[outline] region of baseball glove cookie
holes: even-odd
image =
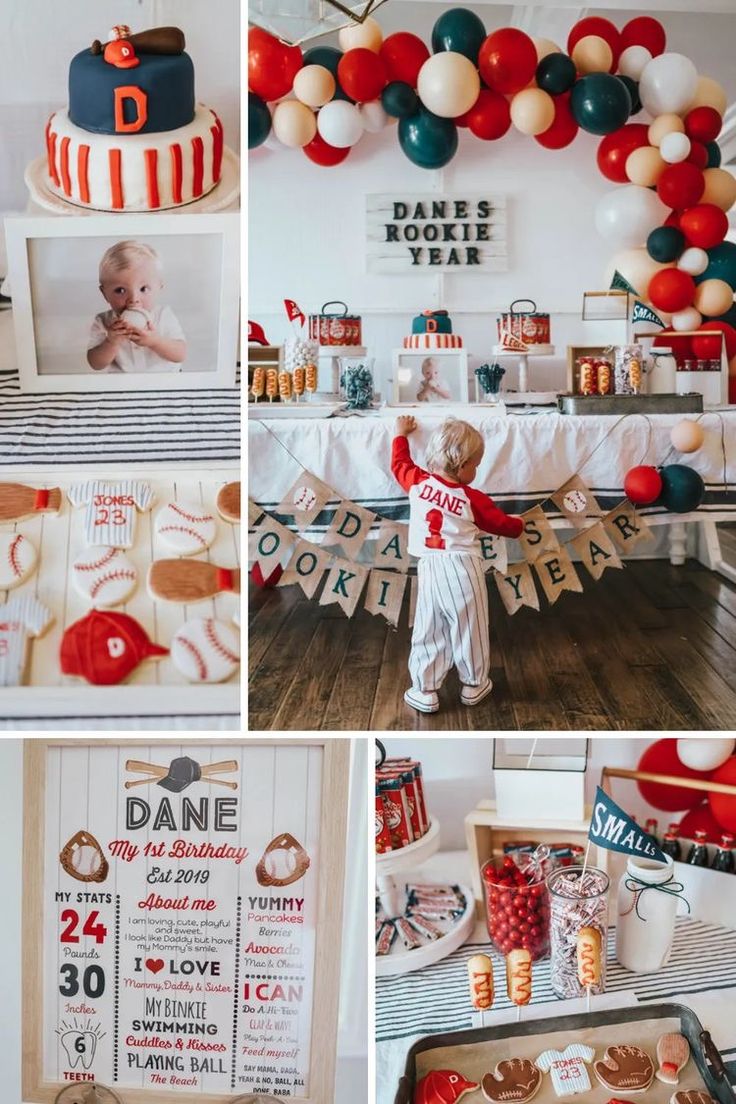
[[[256,879],[261,886],[288,886],[303,877],[310,865],[310,859],[302,845],[289,833],[285,833],[271,840],[256,867]]]
[[[543,1077],[542,1072],[528,1059],[511,1058],[498,1063],[493,1074],[489,1073],[482,1078],[482,1090],[485,1097],[494,1104],[527,1104],[537,1093],[542,1083]]]
[[[603,1060],[594,1063],[595,1074],[604,1087],[616,1093],[625,1094],[644,1092],[651,1084],[654,1077],[654,1064],[645,1051],[635,1045],[621,1045],[607,1048]]]
[[[95,882],[100,883],[106,880],[109,870],[109,866],[101,847],[93,835],[86,831],[80,830],[69,840],[62,850],[59,857],[62,868],[72,877],[83,882]]]

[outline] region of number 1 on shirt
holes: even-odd
[[[437,509],[432,509],[426,513],[425,520],[429,529],[429,536],[425,538],[425,543],[426,547],[434,549],[445,549],[445,542],[441,535],[442,526],[444,518],[441,510]]]

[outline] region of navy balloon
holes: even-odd
[[[399,143],[403,151],[412,162],[422,168],[433,169],[443,167],[453,158],[458,146],[457,127],[452,120],[436,116],[422,106],[418,112],[407,118],[400,119],[398,126]]]
[[[590,133],[600,135],[612,133],[624,125],[631,111],[631,98],[625,85],[616,77],[606,73],[592,73],[583,77],[574,84],[571,94],[570,106],[573,117],[580,127]]]
[[[686,513],[697,509],[702,502],[705,494],[705,487],[701,476],[691,468],[679,464],[665,465],[659,470],[663,486],[657,504],[663,505],[672,512],[681,513]]]
[[[618,75],[618,79],[624,83],[629,93],[631,101],[631,108],[630,117],[638,114],[642,107],[642,103],[638,93],[639,86],[637,82],[628,76]]]
[[[409,84],[399,81],[393,81],[386,86],[381,94],[381,103],[387,114],[395,118],[404,118],[416,113],[420,105],[420,101],[416,92]]]
[[[662,263],[669,263],[676,260],[684,250],[686,242],[684,233],[676,227],[661,226],[652,231],[648,236],[646,245],[648,253],[653,260]]]
[[[725,241],[714,247],[706,250],[709,257],[709,264],[705,271],[694,279],[697,284],[709,279],[719,279],[725,281],[736,291],[736,244]]]
[[[559,95],[569,90],[575,82],[577,70],[575,64],[569,56],[561,53],[551,53],[540,60],[536,70],[536,82],[539,88],[551,95]]]
[[[248,92],[248,146],[250,150],[256,148],[264,142],[270,133],[272,122],[270,113],[266,103],[256,94]]]
[[[460,8],[452,8],[442,14],[435,23],[432,32],[432,49],[434,53],[449,51],[460,53],[469,58],[473,63],[477,65],[479,50],[487,35],[484,25],[478,15],[468,9]]]
[[[341,87],[338,80],[337,70],[339,62],[343,55],[341,51],[333,47],[323,46],[317,46],[306,51],[303,56],[303,66],[314,64],[322,66],[331,72],[335,80],[336,90],[332,98],[334,100],[342,100],[352,103],[356,102],[347,95]]]
[[[722,159],[721,149],[716,141],[709,141],[706,145],[708,155],[707,168],[720,167]]]

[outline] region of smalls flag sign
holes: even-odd
[[[599,786],[596,793],[588,838],[597,845],[606,849],[647,858],[667,864],[667,857],[649,834],[643,831],[629,815],[616,804]]]

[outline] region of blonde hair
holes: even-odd
[[[429,472],[441,470],[455,476],[466,462],[484,448],[484,442],[480,433],[471,424],[455,418],[449,418],[438,427],[431,435],[426,449],[425,460]]]
[[[130,267],[133,262],[140,260],[148,260],[153,262],[159,274],[163,271],[158,253],[150,246],[144,243],[132,240],[118,242],[109,248],[102,256],[99,267],[99,276],[100,284],[104,283],[105,277],[108,273],[117,273]]]

